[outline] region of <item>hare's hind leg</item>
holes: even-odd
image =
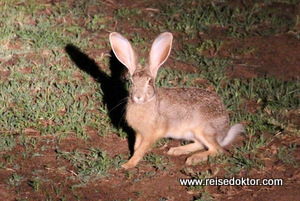
[[[204,149],[204,148],[203,144],[198,141],[196,141],[192,143],[187,145],[177,147],[173,147],[169,149],[169,151],[167,153],[168,155],[172,155],[176,156],[188,154],[192,152],[197,151],[203,149]]]
[[[210,157],[218,155],[218,154],[223,152],[224,150],[217,141],[215,137],[217,135],[213,132],[213,129],[208,129],[210,130],[204,130],[204,132],[203,132],[200,130],[196,130],[195,132],[195,136],[197,139],[198,140],[203,143],[204,146],[207,147],[208,150],[206,151],[194,154],[191,156],[187,158],[186,163],[188,165],[196,164],[203,161],[205,161],[208,159],[209,155]]]

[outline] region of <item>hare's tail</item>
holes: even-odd
[[[238,134],[243,133],[244,133],[245,129],[244,131],[244,125],[242,124],[236,124],[232,126],[229,130],[227,134],[219,143],[222,147],[223,147],[229,144],[235,139]]]

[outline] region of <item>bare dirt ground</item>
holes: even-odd
[[[110,176],[87,184],[72,190],[71,186],[78,183],[78,181],[70,179],[75,174],[74,169],[70,163],[62,158],[57,158],[57,153],[55,149],[56,139],[53,143],[48,144],[49,148],[42,156],[31,157],[24,161],[21,155],[22,150],[15,149],[15,153],[6,153],[6,155],[17,155],[19,162],[22,166],[17,173],[21,174],[28,177],[38,177],[50,182],[43,182],[39,187],[42,191],[34,192],[29,184],[23,181],[16,189],[7,187],[6,183],[1,183],[0,190],[0,194],[3,200],[46,200],[45,194],[51,195],[52,199],[57,200],[61,200],[61,195],[65,195],[68,200],[73,200],[75,195],[81,200],[126,200],[130,199],[139,200],[156,200],[160,199],[169,200],[193,200],[193,197],[199,197],[198,190],[193,190],[187,191],[186,187],[180,186],[178,178],[190,178],[192,172],[185,172],[185,167],[184,163],[186,156],[174,157],[170,157],[172,164],[167,171],[162,171],[150,166],[147,162],[141,162],[138,167],[126,173],[121,169],[117,170],[113,168],[109,171]],[[299,180],[300,172],[291,165],[284,164],[279,161],[271,161],[266,157],[266,167],[263,171],[253,170],[248,173],[244,172],[238,177],[261,178],[284,178],[284,186],[207,186],[204,190],[209,192],[215,199],[220,200],[297,200],[300,194]],[[121,153],[128,154],[128,149],[127,140],[122,140],[117,136],[112,135],[105,138],[101,137],[91,131],[90,135],[91,139],[87,141],[69,138],[64,138],[59,145],[64,151],[79,150],[86,151],[87,147],[100,147],[108,152],[111,157]],[[213,166],[208,163],[192,167],[190,171],[208,170],[213,171],[220,168],[219,176],[223,174],[222,165]],[[180,144],[173,140],[168,146],[154,149],[150,152],[160,155],[164,155],[169,148]],[[1,180],[5,181],[15,172],[11,169],[0,169]],[[275,142],[270,145],[270,149],[287,142]],[[295,155],[296,161],[300,160],[299,149],[298,147]],[[59,194],[55,194],[55,189],[60,189]],[[39,149],[42,144],[38,144],[36,149]]]
[[[1,163],[8,159],[10,155],[15,156],[14,160],[21,166],[16,173],[13,166],[0,169],[0,194],[1,200],[50,200],[49,196],[53,200],[168,200],[192,200],[199,197],[199,190],[189,190],[184,186],[180,186],[178,178],[190,178],[193,171],[197,172],[201,170],[214,172],[217,168],[221,176],[223,164],[212,165],[208,163],[191,167],[188,173],[184,164],[186,156],[168,158],[172,163],[167,170],[159,170],[151,166],[145,161],[139,163],[138,167],[129,171],[111,168],[108,176],[72,189],[73,185],[79,182],[72,178],[76,173],[72,164],[57,154],[57,145],[61,151],[79,150],[84,152],[90,147],[99,147],[108,152],[109,156],[113,158],[119,154],[129,155],[128,141],[112,133],[106,137],[102,137],[92,130],[88,132],[90,139],[85,140],[70,136],[62,138],[58,144],[58,137],[50,136],[41,136],[36,133],[28,133],[28,138],[44,138],[49,140],[47,145],[44,140],[39,142],[36,146],[30,148],[31,157],[25,157],[21,155],[25,148],[18,143],[13,150],[2,153]],[[269,75],[288,82],[299,79],[300,73],[300,40],[291,33],[283,33],[272,37],[254,36],[241,39],[227,39],[216,56],[221,57],[232,57],[232,52],[237,48],[245,49],[252,48],[251,52],[242,54],[236,53],[232,61],[232,68],[227,70],[227,76],[247,78]],[[273,161],[269,158],[265,158],[265,167],[263,171],[255,169],[248,172],[241,172],[238,177],[261,178],[284,178],[284,186],[208,186],[203,188],[217,200],[300,200],[300,169],[294,167],[290,164],[285,164],[280,161]],[[41,183],[37,192],[32,187],[28,182],[20,182],[22,184],[13,188],[6,183],[13,173],[23,175],[27,178],[39,177],[48,182]],[[282,137],[280,141],[272,140],[265,149],[274,150],[274,154],[278,153],[276,147],[293,143],[299,144],[293,153],[296,163],[300,163],[300,155],[299,138],[293,137]],[[164,146],[153,148],[150,152],[159,155],[165,155],[170,147],[177,146],[181,143],[174,140]],[[104,52],[94,49],[86,54],[91,58]],[[47,146],[46,150],[39,155],[35,156],[35,150],[41,150],[42,145]],[[183,64],[177,68],[189,71],[194,69]],[[299,125],[299,113],[292,116]],[[130,3],[126,4],[124,0],[120,2],[124,6],[132,6]],[[101,31],[98,35],[101,39],[103,34],[109,34]],[[234,145],[239,145],[241,140]],[[171,58],[168,62],[173,63]],[[206,198],[202,196],[203,201]]]

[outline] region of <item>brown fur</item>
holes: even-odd
[[[130,44],[124,37],[117,33],[110,33],[110,41],[114,52],[118,59],[128,68],[131,75],[132,85],[126,111],[126,119],[128,123],[136,132],[135,152],[131,159],[121,167],[126,169],[135,167],[153,143],[159,139],[165,137],[194,141],[189,145],[171,148],[167,154],[174,155],[188,154],[195,151],[207,148],[207,151],[194,154],[187,159],[186,164],[191,165],[207,159],[210,156],[214,156],[223,151],[222,142],[229,134],[230,136],[225,140],[227,144],[238,133],[242,131],[242,125],[238,124],[234,126],[229,130],[229,118],[224,105],[219,95],[214,92],[198,88],[162,88],[156,89],[154,85],[158,69],[167,58],[170,52],[172,44],[172,34],[167,32],[160,35],[154,42],[151,48],[149,66],[143,68],[134,61],[136,57],[133,49]]]

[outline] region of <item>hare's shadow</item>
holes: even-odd
[[[125,83],[122,77],[125,71],[125,67],[120,63],[111,51],[110,66],[111,76],[107,75],[105,72],[101,71],[99,67],[94,60],[90,58],[75,46],[70,44],[65,47],[67,53],[79,69],[87,73],[91,76],[98,82],[103,93],[103,100],[107,107],[109,116],[114,127],[118,128],[122,128],[127,134],[128,144],[131,155],[133,152],[133,148],[135,140],[134,134],[132,129],[126,124],[124,117],[125,108],[128,95],[128,92],[125,87]]]

